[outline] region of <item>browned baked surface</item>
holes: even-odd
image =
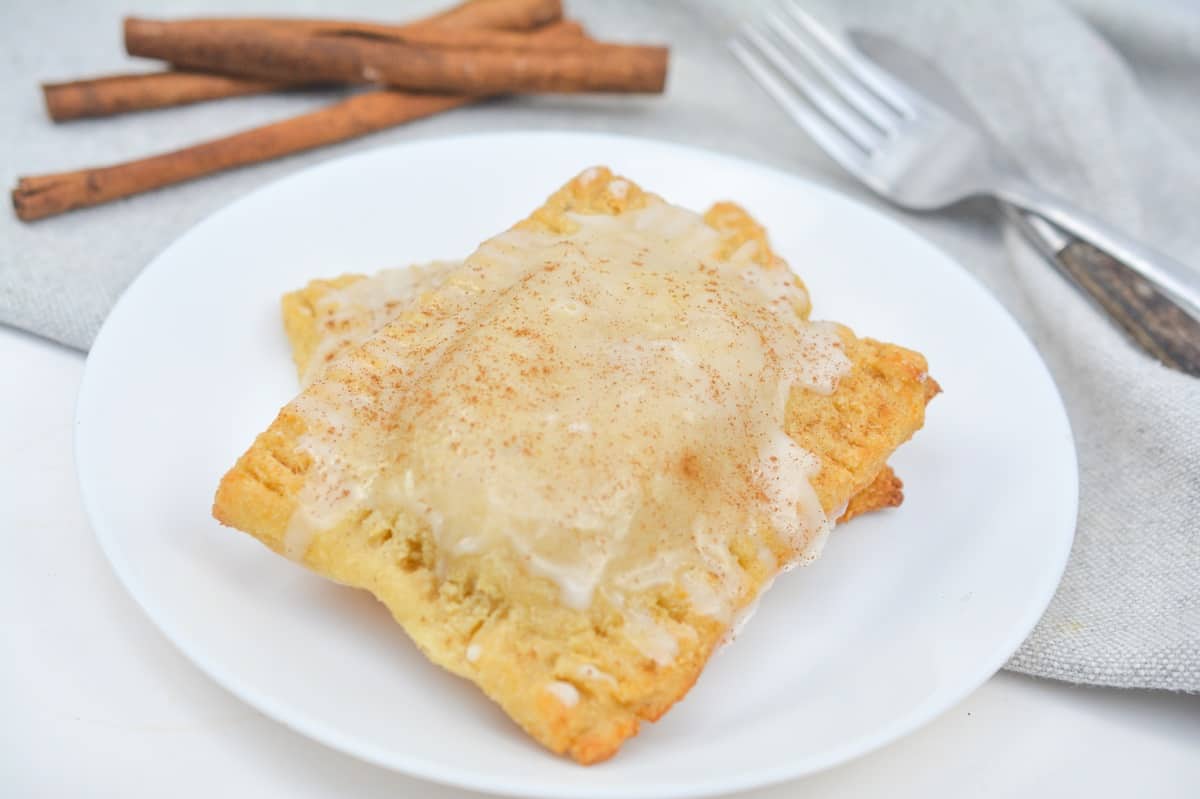
[[[440,569],[436,542],[429,528],[412,514],[365,511],[348,515],[315,536],[302,555],[304,566],[340,582],[372,591],[431,660],[474,682],[537,741],[584,764],[611,757],[643,720],[655,720],[688,692],[730,625],[694,610],[680,584],[669,582],[646,589],[620,608],[600,597],[584,610],[565,606],[549,581],[529,577],[518,560],[502,557],[471,559]],[[852,507],[851,497],[864,492],[875,501],[892,501],[895,483],[881,478],[888,456],[923,424],[925,404],[936,390],[920,353],[856,336],[847,328],[837,328],[851,366],[830,395],[794,389],[786,405],[786,433],[802,447],[820,458],[821,470],[810,482],[826,514]],[[277,552],[283,552],[288,526],[309,472],[319,465],[300,443],[312,423],[299,404],[289,404],[222,479],[212,511],[221,522],[247,532]],[[626,180],[614,192],[614,178],[605,170],[590,170],[566,185],[517,228],[568,231],[573,221],[565,213],[617,214],[644,206],[650,196]],[[760,530],[730,533],[724,541],[746,587],[739,606],[746,607],[775,575],[751,547],[767,547],[781,563],[788,557],[784,543]],[[417,315],[387,326],[371,341],[341,357],[324,379],[368,381],[380,347],[422,323]],[[724,206],[709,212],[709,224],[723,233],[721,247],[756,246],[755,259],[776,260],[759,233]],[[634,611],[670,635],[678,648],[669,662],[657,662],[630,640],[630,624]],[[567,703],[547,686],[564,686],[575,698]],[[356,385],[357,392],[370,394],[371,385]]]
[[[899,507],[903,501],[903,483],[890,466],[885,466],[876,476],[868,486],[854,495],[838,520],[839,525],[861,515],[883,509]]]

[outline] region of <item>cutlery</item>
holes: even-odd
[[[792,0],[788,0],[766,10],[761,23],[744,23],[729,48],[756,81],[840,165],[886,199],[903,208],[920,211],[940,209],[972,196],[990,196],[1042,218],[1016,216],[1020,228],[1040,244],[1065,274],[1090,295],[1144,349],[1167,366],[1200,377],[1200,273],[1129,238],[1105,222],[1030,184],[981,133],[946,111],[878,65],[847,40],[820,25]],[[1055,228],[1072,233],[1077,242],[1062,236]]]

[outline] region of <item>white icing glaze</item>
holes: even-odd
[[[781,429],[773,432],[760,452],[756,475],[768,501],[768,510],[775,530],[791,543],[797,559],[807,554],[813,545],[819,546],[823,544],[829,525],[816,494],[808,480],[820,470],[820,463],[814,456],[800,447]],[[794,561],[788,561],[788,566],[794,565]]]
[[[552,695],[562,704],[568,708],[574,707],[578,702],[580,697],[578,689],[570,683],[556,680],[546,685],[546,691]]]
[[[641,653],[661,666],[669,665],[678,653],[678,642],[668,629],[658,622],[648,612],[636,607],[626,606],[623,612],[624,620],[630,640]]]
[[[612,582],[619,589],[626,592],[638,592],[657,586],[674,583],[677,569],[683,560],[683,554],[676,551],[669,551],[659,553],[642,563],[634,565],[614,576]]]
[[[689,569],[683,573],[680,578],[681,584],[688,596],[693,608],[697,613],[715,618],[722,621],[727,621],[729,616],[729,599],[727,594],[719,590],[714,584],[715,578],[708,573],[700,569]]]
[[[745,626],[756,613],[760,606],[762,598],[772,585],[773,579],[763,587],[751,602],[737,612],[719,645],[717,651],[721,651],[734,642]]]
[[[692,538],[694,549],[699,554],[699,565],[704,568],[687,572],[683,584],[695,611],[727,622],[733,609],[733,604],[744,588],[741,570],[735,557],[726,544],[722,530],[705,517],[698,517],[692,521]]]
[[[457,541],[453,550],[453,554],[460,555],[476,554],[484,551],[485,545],[483,541],[476,537],[472,536],[464,536]]]
[[[388,333],[371,338],[351,357],[336,359],[292,406],[308,423],[301,444],[315,459],[287,536],[288,555],[302,557],[313,535],[357,509],[410,514],[425,524],[437,545],[439,575],[461,558],[509,554],[533,575],[551,581],[565,605],[587,609],[600,587],[621,611],[633,645],[659,665],[673,661],[679,642],[634,596],[679,579],[696,612],[727,622],[744,600],[745,576],[728,546],[734,534],[755,535],[760,559],[772,570],[813,559],[830,529],[809,480],[820,464],[784,433],[786,400],[794,388],[829,393],[849,367],[835,326],[804,321],[797,312],[808,300],[788,271],[754,263],[755,247],[742,247],[727,261],[716,259],[720,235],[694,214],[660,202],[617,216],[570,215],[578,230],[564,234],[514,230],[490,240],[461,265],[447,264],[423,275],[394,276],[396,291],[362,280],[328,299],[334,315],[358,307],[366,340],[379,324],[389,324]],[[787,553],[778,565],[764,535]]]
[[[585,663],[580,665],[577,670],[578,675],[582,680],[604,682],[616,688],[617,682],[613,676],[601,670],[594,665]]]
[[[461,262],[437,261],[426,264],[383,270],[372,276],[358,280],[342,288],[325,292],[314,305],[314,322],[321,336],[304,369],[302,381],[306,386],[337,356],[363,342],[383,326],[407,310],[425,293],[437,287],[450,271],[460,266]]]

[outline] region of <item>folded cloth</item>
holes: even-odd
[[[1200,691],[1200,381],[1166,369],[1136,350],[1014,231],[998,224],[995,207],[909,219],[984,279],[1022,323],[1049,364],[1065,400],[1079,450],[1081,493],[1077,536],[1067,571],[1049,610],[1007,667],[1016,671],[1080,683]],[[928,59],[956,84],[988,129],[1037,183],[1068,198],[1200,270],[1200,229],[1194,221],[1200,189],[1200,109],[1194,98],[1200,66],[1200,6],[1177,3],[1129,4],[1116,0],[1086,0],[1071,8],[1042,0],[895,3],[882,0],[805,4],[830,24],[891,36]]]
[[[1081,504],[1077,540],[1062,586],[1045,617],[1008,666],[1017,671],[1076,682],[1200,691],[1200,381],[1161,368],[1138,351],[1002,222],[994,207],[978,202],[938,215],[903,215],[873,198],[833,165],[742,72],[722,45],[736,15],[753,14],[755,3],[568,0],[569,11],[603,37],[666,40],[673,46],[672,71],[665,97],[529,97],[466,108],[349,143],[31,224],[0,212],[0,321],[85,350],[119,294],[154,255],[194,223],[254,187],[318,161],[405,140],[487,129],[546,128],[617,131],[707,146],[815,176],[896,215],[944,248],[981,279],[1023,324],[1046,359],[1064,396],[1080,450]],[[1200,105],[1195,102],[1196,75],[1200,73],[1200,6],[1177,0],[1132,4],[1117,0],[1078,0],[1070,7],[1043,0],[920,0],[804,0],[807,7],[828,22],[894,36],[936,63],[970,99],[992,133],[1035,180],[1185,262],[1200,265],[1200,229],[1192,222],[1200,189]],[[115,0],[72,0],[52,6],[35,0],[7,0],[0,36],[6,68],[0,78],[1,179],[11,187],[18,174],[44,173],[133,158],[307,111],[332,95],[262,96],[55,126],[44,115],[36,82],[145,67],[121,56],[115,38],[125,6]],[[318,16],[332,13],[318,0],[259,0],[255,13]],[[397,5],[382,0],[342,0],[337,17],[394,19]],[[140,13],[168,17],[213,13],[188,0],[155,0],[139,7]],[[403,14],[416,16],[444,2],[406,3]]]

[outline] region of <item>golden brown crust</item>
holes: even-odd
[[[793,392],[787,411],[788,433],[798,440],[809,442],[822,458],[822,469],[813,479],[813,487],[822,497],[835,496],[848,484],[851,490],[842,496],[850,497],[866,488],[882,470],[890,453],[921,427],[928,398],[927,365],[923,356],[907,349],[869,339],[857,339],[847,328],[840,328],[846,353],[854,365],[850,374],[842,378],[834,394],[828,398],[809,392]],[[829,513],[838,507],[836,503],[824,507]]]
[[[738,250],[747,245],[753,248],[752,256],[753,260],[763,266],[786,268],[785,264],[775,254],[771,248],[764,228],[739,205],[728,201],[715,203],[703,216],[705,223],[722,234],[721,246],[717,252],[718,257],[728,259]]]
[[[858,516],[883,509],[899,507],[903,501],[903,483],[890,466],[885,466],[868,486],[857,493],[852,497],[845,510],[838,520],[838,525],[843,524]]]
[[[655,720],[689,691],[728,625],[694,610],[682,586],[671,584],[650,588],[619,609],[600,596],[584,612],[563,606],[553,583],[524,573],[519,565],[500,558],[466,560],[439,574],[433,537],[422,521],[404,513],[386,519],[373,511],[345,518],[315,537],[302,560],[313,571],[374,593],[432,661],[473,681],[528,733],[552,751],[567,754],[583,764],[611,757],[643,720]],[[929,387],[924,359],[917,353],[855,336],[846,328],[838,329],[852,367],[830,396],[796,389],[787,406],[786,431],[826,464],[811,483],[827,513],[875,482],[891,452],[921,426]],[[298,449],[307,422],[289,405],[220,483],[213,510],[220,521],[250,533],[276,552],[283,550],[285,533],[311,460]],[[518,225],[527,229],[564,230],[573,222],[563,213],[616,213],[646,204],[648,196],[630,182],[617,183],[607,170],[589,170],[550,198],[546,205]],[[784,542],[760,533],[735,536],[727,545],[744,573],[741,606],[749,603],[773,575],[750,547],[763,540],[779,559],[789,552]],[[664,665],[640,652],[623,629],[634,606],[679,643],[675,657]],[[754,240],[757,234],[726,207],[720,223],[730,239]],[[579,701],[566,703],[545,688],[553,682],[573,686]],[[343,357],[369,359],[366,346]],[[584,676],[585,666],[603,677]],[[378,334],[391,335],[395,325]]]
[[[645,191],[630,181],[615,177],[608,168],[598,166],[586,170],[547,198],[545,202],[528,217],[514,225],[516,229],[564,233],[574,231],[578,226],[568,215],[572,213],[602,215],[615,215],[644,208],[649,204],[664,201],[659,196]]]
[[[283,552],[283,537],[311,461],[309,457],[295,448],[295,443],[305,430],[305,421],[285,407],[268,430],[258,436],[253,444],[221,481],[213,506],[214,517],[224,524],[250,533],[276,552]]]
[[[303,375],[321,340],[328,332],[320,330],[316,322],[316,307],[321,298],[332,291],[344,288],[365,278],[362,274],[346,274],[332,279],[319,279],[311,281],[303,288],[284,295],[281,301],[283,322],[292,350],[292,357],[299,374]]]

